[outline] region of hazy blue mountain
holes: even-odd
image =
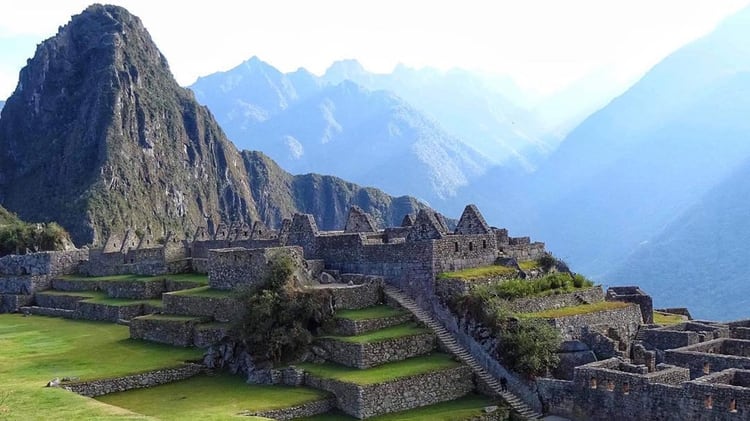
[[[256,148],[265,152],[292,173],[320,172],[335,174],[361,184],[376,186],[394,194],[407,191],[430,202],[451,198],[457,190],[482,174],[489,164],[485,158],[456,138],[445,133],[437,123],[423,115],[398,97],[386,91],[372,91],[346,80],[338,85],[329,86],[312,96],[292,105],[282,113],[254,126],[248,133]]]
[[[198,100],[209,107],[227,133],[239,147],[262,150],[293,173],[324,172],[381,188],[391,192],[408,191],[429,202],[441,202],[452,197],[458,189],[483,173],[491,163],[487,158],[461,142],[460,138],[450,135],[437,123],[392,93],[363,88],[343,76],[344,83],[328,83],[302,69],[286,75],[255,57],[233,69],[201,78],[192,86]]]
[[[447,131],[486,156],[494,163],[520,165],[527,169],[532,169],[536,161],[550,150],[550,146],[560,139],[548,139],[544,128],[535,115],[504,96],[500,89],[506,89],[519,102],[523,96],[521,90],[508,79],[495,79],[493,84],[479,75],[459,69],[444,72],[429,68],[414,69],[401,65],[397,66],[392,73],[378,74],[368,72],[355,60],[345,60],[333,63],[322,78],[328,83],[336,84],[347,79],[374,90],[381,89],[393,92],[418,109],[438,121]]]
[[[687,306],[695,318],[730,320],[750,317],[750,283],[746,282],[750,269],[750,253],[747,247],[747,240],[750,236],[750,183],[746,183],[750,176],[750,160],[737,171],[709,192],[696,204],[691,207],[678,219],[667,227],[661,235],[641,246],[611,274],[607,276],[608,282],[620,284],[637,283],[652,295],[659,306]]]
[[[559,147],[532,177],[517,179],[502,172],[487,174],[485,191],[503,191],[505,201],[492,198],[476,200],[491,214],[490,219],[505,221],[510,227],[531,233],[547,242],[550,248],[568,260],[580,271],[599,277],[630,253],[639,243],[651,239],[713,186],[731,173],[750,153],[750,121],[747,117],[750,112],[750,44],[745,42],[750,32],[750,13],[746,11],[721,25],[716,31],[668,56],[625,93],[591,116],[569,134]]]
[[[287,109],[290,105],[321,89],[321,82],[313,75],[303,69],[286,75],[256,57],[255,56],[229,71],[216,73],[199,79],[190,87],[199,102],[208,106],[226,132],[240,149],[257,149],[247,134],[252,127]]]

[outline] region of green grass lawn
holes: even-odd
[[[330,363],[318,364],[306,363],[296,365],[318,377],[334,379],[347,382],[351,382],[362,385],[375,384],[390,380],[456,367],[461,365],[446,354],[437,353],[429,355],[411,358],[405,360],[393,362],[367,369],[357,369]]]
[[[482,415],[484,407],[497,404],[487,397],[474,394],[471,394],[455,400],[391,414],[387,414],[367,419],[373,421],[450,421],[467,420]],[[334,412],[300,419],[296,421],[346,421],[357,420],[355,418],[339,412]]]
[[[158,277],[164,278],[175,281],[186,281],[193,282],[205,285],[208,285],[208,275],[199,273],[183,273],[179,274],[162,275]]]
[[[489,266],[472,268],[451,272],[443,272],[438,275],[438,279],[457,279],[466,280],[483,279],[499,277],[509,277],[516,276],[517,272],[515,268],[511,267],[496,265]]]
[[[204,286],[202,287],[194,288],[172,292],[168,293],[173,295],[190,296],[206,297],[223,298],[227,298],[234,297],[235,294],[234,291],[229,290],[225,290],[213,289],[208,286]]]
[[[658,312],[654,311],[653,316],[654,323],[662,325],[672,325],[680,323],[686,320],[684,317],[680,315],[667,313]]]
[[[326,392],[303,387],[245,385],[243,377],[237,375],[221,374],[213,376],[198,376],[183,381],[171,383],[147,389],[140,389],[106,395],[96,399],[103,402],[164,420],[200,420],[249,419],[248,417],[235,415],[242,411],[258,411],[288,407],[322,399],[328,396]]]
[[[202,352],[197,349],[174,347],[129,339],[128,327],[108,323],[81,321],[35,316],[25,317],[15,314],[0,314],[0,420],[79,420],[102,419],[135,419],[135,415],[123,409],[105,405],[59,388],[46,388],[42,386],[55,377],[78,377],[83,380],[118,376],[178,365],[183,361],[201,358]]]
[[[518,313],[518,317],[549,318],[554,318],[571,316],[611,310],[623,308],[631,305],[630,303],[611,301],[602,301],[596,303],[579,305],[547,310],[546,311],[530,313]]]
[[[161,299],[143,299],[111,298],[107,296],[105,292],[101,291],[53,291],[51,290],[38,293],[43,295],[66,296],[89,297],[83,300],[81,300],[89,303],[104,304],[114,306],[121,306],[143,304],[149,304],[158,307],[162,307],[162,303]]]
[[[360,335],[352,336],[325,336],[325,338],[332,338],[340,341],[360,344],[365,343],[372,343],[379,342],[391,339],[417,335],[430,332],[431,330],[417,326],[415,323],[406,323],[399,325],[390,327],[369,332]]]
[[[337,310],[334,317],[357,321],[393,317],[405,314],[405,310],[398,309],[385,305],[378,305],[356,310]]]

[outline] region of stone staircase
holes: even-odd
[[[384,285],[384,292],[387,296],[412,313],[420,321],[432,330],[446,349],[471,368],[475,375],[479,378],[497,395],[502,397],[511,407],[517,413],[529,420],[541,420],[543,415],[535,411],[514,394],[508,391],[503,391],[499,380],[495,378],[479,364],[472,354],[464,348],[442,324],[436,320],[412,300],[395,287]]]

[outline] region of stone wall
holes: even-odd
[[[89,257],[89,253],[87,249],[82,250],[60,251],[41,252],[24,255],[7,255],[0,258],[0,275],[14,275],[18,276],[29,275],[42,275],[57,276],[76,272],[82,261],[86,261]]]
[[[564,317],[560,317],[553,319],[549,319],[551,325],[560,330],[563,336],[564,340],[579,340],[583,338],[588,331],[595,330],[606,333],[609,328],[620,328],[631,340],[637,334],[638,328],[642,322],[642,318],[639,306],[635,304],[631,304],[626,307],[622,308]]]
[[[373,280],[373,281],[358,285],[336,284],[331,284],[325,285],[325,289],[332,293],[334,306],[335,309],[359,309],[372,306],[382,302],[382,280]]]
[[[263,417],[281,421],[291,420],[301,418],[327,413],[335,408],[335,399],[333,398],[326,399],[310,402],[304,404],[291,407],[272,410],[261,411],[257,412],[242,413],[242,415]]]
[[[7,294],[20,294],[29,295],[36,291],[48,289],[51,285],[50,277],[43,275],[10,275],[6,276],[0,277],[0,293]]]
[[[21,307],[30,305],[33,301],[33,296],[24,294],[0,294],[0,313],[11,313],[19,311]]]
[[[443,370],[372,385],[359,385],[327,379],[316,378],[308,373],[305,377],[305,385],[331,392],[336,396],[337,407],[348,414],[361,419],[387,413],[410,409],[455,399],[465,395],[474,389],[473,374],[470,368],[466,366],[460,366],[455,368]]]
[[[301,247],[278,247],[276,248],[254,249],[234,248],[209,251],[209,283],[212,288],[227,290],[231,290],[241,286],[246,287],[258,287],[263,285],[266,281],[269,273],[271,260],[283,256],[290,258],[295,268],[294,276],[301,280],[306,279],[306,264]]]
[[[524,298],[513,300],[510,304],[512,310],[518,312],[538,312],[553,309],[579,305],[583,302],[588,303],[594,303],[604,301],[604,293],[600,285],[590,288],[568,293],[528,298]]]
[[[165,279],[154,279],[156,280],[132,281],[101,281],[100,288],[106,291],[107,296],[114,298],[145,299],[161,298],[161,294],[166,291]]]
[[[218,343],[227,336],[230,328],[228,324],[220,323],[209,323],[205,324],[199,324],[194,326],[193,333],[193,344],[199,348],[207,348]]]
[[[241,314],[243,310],[236,299],[232,297],[207,297],[195,295],[185,295],[177,293],[168,293],[161,295],[165,313],[177,315],[210,317],[218,321],[225,322],[236,320]]]
[[[133,339],[141,339],[161,343],[184,347],[193,346],[194,342],[194,327],[202,320],[198,319],[172,319],[146,316],[132,319],[129,324],[130,336]]]
[[[368,343],[356,343],[328,338],[323,338],[315,341],[329,353],[328,360],[350,367],[365,369],[393,361],[397,361],[429,353],[435,348],[435,335],[429,331],[428,333]]]
[[[117,392],[121,392],[134,389],[150,387],[187,379],[201,373],[204,369],[203,365],[193,364],[186,364],[180,367],[161,369],[122,377],[71,383],[62,383],[61,387],[87,397],[95,397]]]
[[[744,386],[734,385],[733,374],[741,370],[729,370],[689,381],[687,369],[662,365],[657,372],[645,374],[637,374],[618,371],[615,367],[607,368],[609,360],[577,367],[574,381],[538,379],[540,395],[550,413],[569,417],[573,419],[601,421],[614,420],[632,421],[649,420],[740,420],[750,417],[750,389]]]
[[[721,338],[684,347],[665,351],[665,359],[666,363],[688,368],[690,372],[691,378],[697,378],[704,375],[732,368],[750,369],[750,358],[748,350],[750,350],[750,341]]]
[[[393,326],[407,322],[413,319],[411,313],[405,313],[394,316],[382,318],[361,320],[353,320],[341,318],[335,318],[335,330],[337,334],[347,336],[359,335],[363,333],[388,327]]]
[[[622,286],[618,287],[610,287],[607,291],[607,301],[618,301],[634,303],[639,305],[642,313],[643,323],[649,324],[653,323],[653,309],[652,298],[636,286]]]

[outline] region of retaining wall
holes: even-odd
[[[438,371],[373,385],[359,385],[327,379],[322,379],[306,374],[305,379],[305,385],[334,393],[337,403],[337,407],[348,414],[361,419],[387,413],[400,411],[456,399],[467,394],[473,390],[473,374],[469,366],[460,366],[455,368]]]
[[[316,341],[321,347],[329,352],[329,360],[346,366],[363,369],[372,367],[393,361],[397,361],[429,353],[434,349],[436,340],[434,333],[426,333],[417,335],[376,342],[364,343],[355,343],[327,338],[323,338]]]
[[[71,383],[63,383],[61,387],[87,397],[95,397],[117,392],[121,392],[134,389],[150,387],[182,380],[192,377],[200,373],[206,368],[201,365],[195,364],[186,364],[180,367],[161,369],[132,375],[115,378]]]

